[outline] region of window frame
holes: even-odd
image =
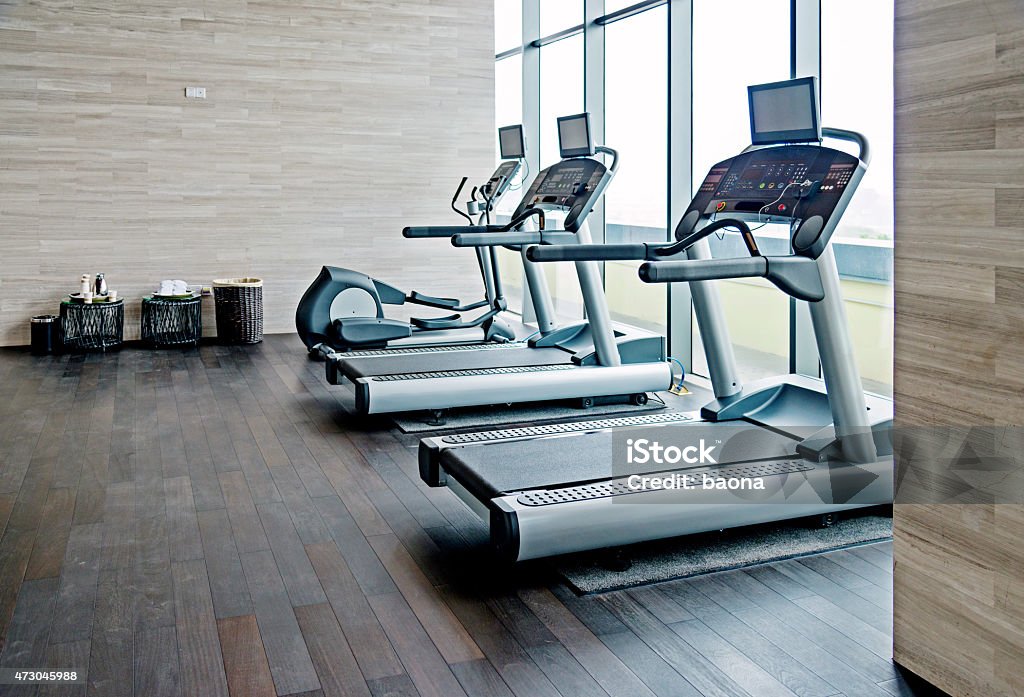
[[[584,37],[584,102],[593,119],[595,142],[604,142],[605,27],[663,5],[668,5],[668,147],[666,227],[670,234],[691,199],[692,185],[693,104],[692,55],[693,4],[701,0],[643,0],[609,13],[604,12],[605,0],[584,0],[584,23],[546,36],[540,36],[540,0],[523,0],[523,45],[496,54],[495,61],[522,52],[523,121],[528,139],[528,162],[532,171],[539,171],[540,113],[540,50],[551,43],[582,33]],[[821,0],[789,0],[789,31],[790,77],[815,76],[821,86]],[[671,284],[665,287],[668,308],[666,322],[670,354],[692,366],[692,342],[696,329],[692,321],[692,304],[687,284]],[[804,304],[789,298],[789,372],[819,377],[820,369],[809,312]],[[590,217],[591,231],[596,242],[605,240],[605,218],[603,201]],[[528,308],[524,313],[524,321],[531,321]]]

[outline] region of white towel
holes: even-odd
[[[161,281],[157,293],[159,295],[184,295],[188,293],[188,286],[185,280],[165,280]]]

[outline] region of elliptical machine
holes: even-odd
[[[441,344],[508,342],[516,339],[516,333],[499,315],[508,308],[503,292],[497,258],[492,247],[477,247],[475,251],[484,287],[484,298],[467,304],[455,298],[429,296],[414,290],[407,293],[392,285],[354,270],[326,265],[301,298],[296,310],[296,330],[310,352],[366,350]],[[451,209],[472,224],[489,225],[493,211],[520,171],[525,155],[525,141],[521,124],[499,128],[499,139],[502,162],[483,185],[473,187],[463,212],[457,204],[469,178],[463,177],[451,201]],[[407,303],[454,312],[440,317],[414,317],[407,321],[385,317],[384,305],[403,305]],[[424,231],[419,237],[450,237],[452,233],[442,228],[418,228]],[[487,308],[473,319],[464,319],[462,313]],[[435,235],[430,230],[442,231]]]

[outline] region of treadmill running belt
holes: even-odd
[[[595,432],[582,435],[548,438],[445,449],[440,458],[444,470],[482,502],[510,492],[541,488],[553,488],[617,477],[701,466],[688,464],[628,463],[623,456],[613,465],[613,438],[624,441],[616,444],[620,455],[625,451],[624,440],[644,438],[667,445],[697,445],[701,439],[715,447],[716,463],[722,464],[769,458],[795,457],[797,440],[742,422],[694,422],[667,426],[624,429],[614,436],[612,431]]]
[[[480,351],[448,351],[444,352],[395,355],[346,359],[343,354],[330,359],[337,362],[338,371],[352,380],[384,375],[438,372],[458,370],[553,365],[570,363],[573,354],[558,348],[530,348],[519,346],[500,349],[492,349]]]

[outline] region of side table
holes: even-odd
[[[160,348],[198,346],[202,335],[201,295],[188,298],[176,299],[153,297],[149,296],[142,299],[141,325],[141,337],[143,342],[152,348]]]
[[[123,299],[111,302],[85,303],[75,303],[65,300],[60,305],[60,317],[62,341],[65,350],[80,351],[104,351],[118,347],[123,343],[124,303]]]

